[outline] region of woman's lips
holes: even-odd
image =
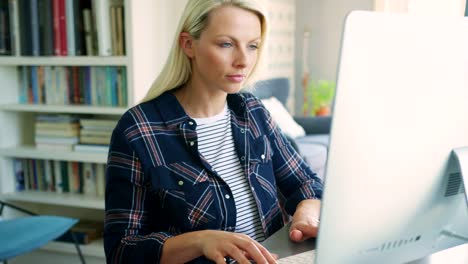
[[[235,74],[233,75],[227,75],[226,77],[229,81],[238,83],[242,82],[245,78],[245,76],[241,74]]]

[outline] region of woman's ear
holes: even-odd
[[[192,59],[194,56],[193,44],[193,40],[192,36],[188,33],[186,32],[182,32],[181,34],[180,32],[179,43],[181,48],[188,58]]]

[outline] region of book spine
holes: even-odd
[[[59,0],[52,0],[52,4],[53,8],[52,7],[53,19],[53,31],[54,49],[54,53],[56,56],[60,56],[62,47],[61,46],[61,41],[60,20],[60,5]]]
[[[60,161],[54,160],[53,162],[54,178],[54,182],[55,186],[54,188],[57,193],[63,193],[63,185],[62,178],[63,180],[61,168]]]
[[[33,102],[34,104],[38,104],[39,102],[39,92],[38,83],[37,70],[37,66],[31,66],[30,69],[31,77],[30,82],[31,82]]]
[[[83,41],[84,36],[83,23],[82,11],[80,7],[80,0],[73,0],[73,11],[74,21],[75,45],[75,55],[79,56],[84,55],[85,55],[84,48],[84,39]]]
[[[30,14],[31,30],[30,34],[32,35],[32,55],[35,56],[39,56],[40,54],[40,44],[39,23],[38,1],[38,0],[31,0],[30,5]]]
[[[59,26],[60,34],[61,50],[60,55],[63,56],[67,56],[68,54],[67,49],[68,45],[67,40],[67,30],[66,19],[65,0],[59,0]]]
[[[44,71],[44,66],[37,66],[37,79],[38,97],[38,103],[40,104],[44,104],[46,100],[45,98],[46,96],[45,88]]]
[[[96,180],[96,186],[97,196],[99,197],[103,197],[105,193],[105,165],[103,164],[93,164],[95,168]]]
[[[117,7],[113,6],[111,6],[110,9],[110,16],[111,34],[112,40],[111,44],[112,48],[112,55],[118,55],[118,43],[117,37],[118,39],[117,26],[117,16],[116,11],[117,13]]]
[[[52,4],[52,0],[39,0],[39,11],[40,33],[40,39],[41,55],[50,56],[54,55],[54,39],[53,32],[54,30]]]
[[[28,68],[27,66],[23,66],[19,68],[20,74],[20,81],[21,87],[19,99],[19,103],[25,104],[29,102],[28,97],[29,93],[28,88],[29,87]]]
[[[23,0],[18,2],[19,10],[18,8],[19,14],[20,37],[21,49],[21,55],[26,56],[32,56],[32,42],[31,25],[30,8],[31,4],[30,0]]]
[[[116,11],[117,19],[117,55],[121,56],[125,55],[125,43],[124,24],[124,10],[123,6],[118,6]]]
[[[83,9],[82,14],[83,12],[83,23],[84,31],[85,45],[86,55],[90,56],[94,55],[93,44],[92,18],[91,16],[92,14],[90,9]]]
[[[60,165],[62,180],[62,186],[63,192],[67,192],[66,193],[70,192],[71,188],[70,190],[69,175],[71,172],[71,170],[69,173],[68,167],[68,162],[62,161],[61,160]]]
[[[76,55],[75,50],[76,49],[75,44],[75,25],[74,27],[75,21],[74,12],[73,8],[74,8],[73,0],[65,0],[66,25],[67,41],[67,47],[68,55],[70,56],[74,56]]]
[[[25,177],[24,166],[22,160],[18,159],[14,159],[13,161],[14,165],[14,173],[16,180],[16,191],[21,191],[25,190],[26,187],[25,182]]]
[[[9,0],[10,25],[10,31],[12,55],[19,56],[20,54],[20,40],[19,23],[18,4],[18,0]]]
[[[96,21],[96,29],[98,44],[98,54],[101,56],[111,56],[112,54],[111,38],[110,17],[110,5],[109,0],[94,0],[93,3],[94,13],[94,17]]]

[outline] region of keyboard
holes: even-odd
[[[293,255],[283,258],[277,260],[277,263],[280,264],[314,264],[315,252],[314,250],[310,250],[299,254]]]

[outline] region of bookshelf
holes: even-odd
[[[2,92],[0,99],[0,122],[2,126],[0,133],[0,198],[26,207],[40,214],[48,212],[51,207],[64,215],[91,220],[103,220],[104,212],[104,198],[79,194],[36,191],[17,191],[14,169],[14,159],[56,160],[74,162],[106,164],[108,154],[79,152],[62,150],[46,150],[34,147],[35,119],[38,114],[70,114],[92,118],[104,118],[117,120],[128,108],[138,103],[162,68],[169,50],[179,15],[185,1],[149,0],[120,0],[123,4],[125,56],[22,56],[17,54],[0,56],[0,85]],[[56,105],[19,103],[21,88],[21,71],[17,69],[24,66],[55,66],[66,67],[111,66],[125,67],[127,104],[122,107],[115,107],[83,105]],[[85,256],[101,263],[105,263],[102,239],[81,247]],[[76,258],[74,245],[60,242],[53,242],[46,245],[43,249],[49,253],[54,251],[60,255],[70,253],[70,261]],[[99,212],[89,215],[89,210]],[[91,2],[104,0],[90,0]],[[109,0],[110,4],[116,0]]]

